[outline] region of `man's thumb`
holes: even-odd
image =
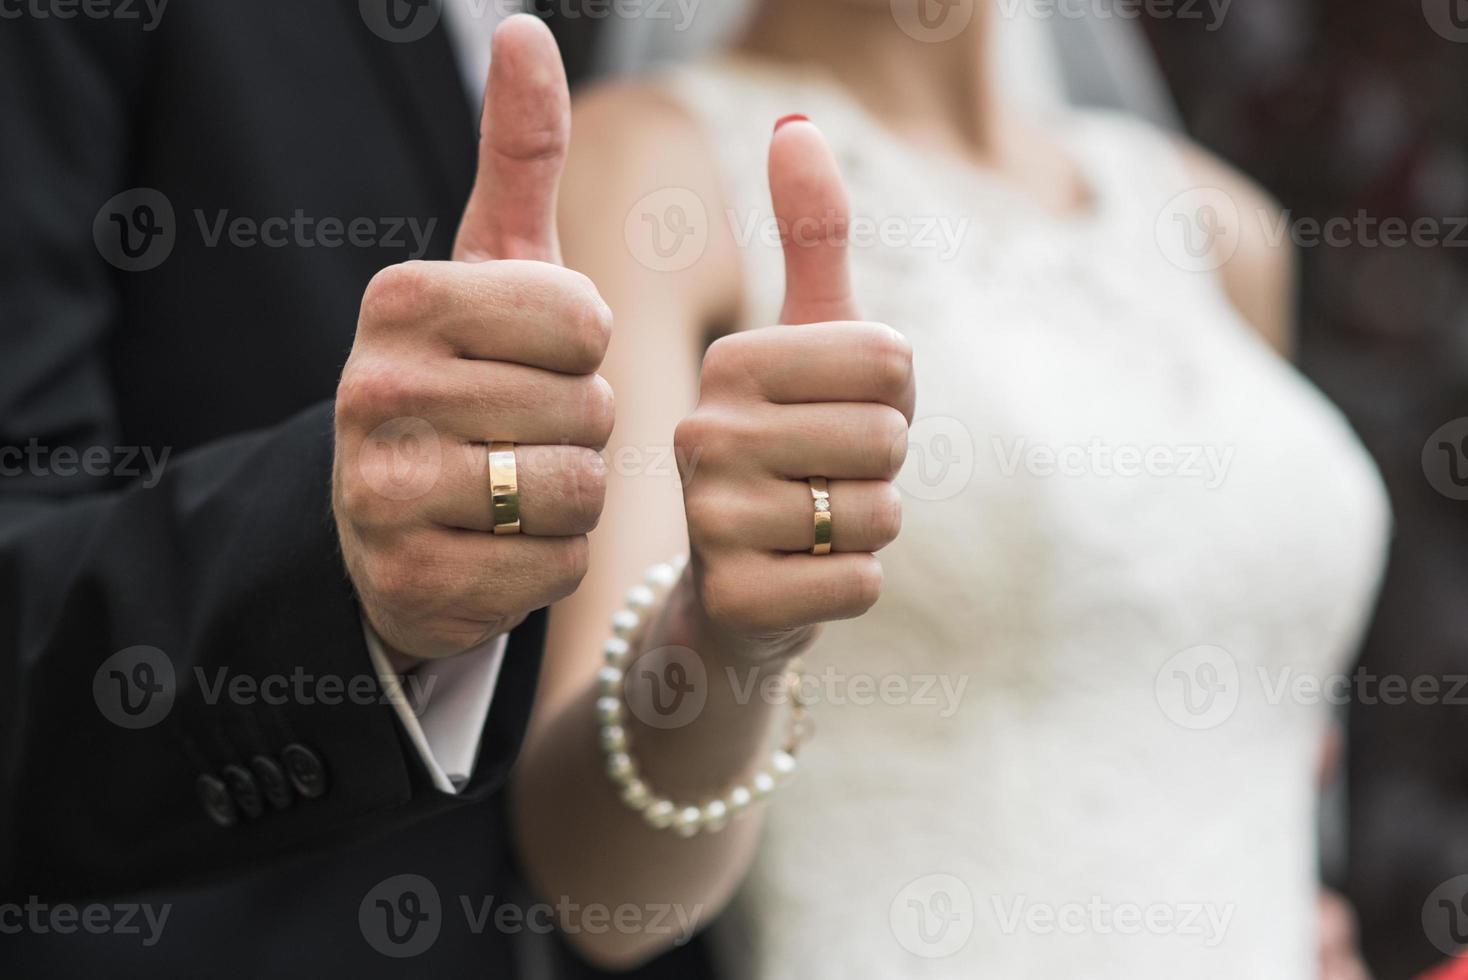
[[[570,135],[570,98],[564,66],[552,32],[536,17],[518,14],[501,25],[494,35],[491,66],[482,120],[476,181],[459,229],[454,251],[455,260],[517,259],[560,263],[560,250],[556,230],[556,201]]]

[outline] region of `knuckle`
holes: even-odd
[[[882,592],[884,577],[882,565],[877,558],[871,556],[857,562],[851,574],[851,591],[852,613],[859,615],[871,609],[878,601]]]
[[[589,450],[582,450],[577,453],[571,467],[571,480],[572,506],[581,523],[588,531],[597,525],[604,507],[607,487],[606,463],[600,454]]]
[[[605,357],[613,331],[613,313],[590,279],[579,273],[574,273],[578,278],[576,297],[567,320],[573,362],[578,369],[589,373],[597,370]]]
[[[338,387],[336,407],[339,418],[348,423],[366,426],[376,420],[383,420],[398,416],[417,414],[423,403],[423,392],[409,371],[381,357],[355,358],[348,366]]]
[[[584,535],[561,539],[553,549],[554,557],[551,563],[553,574],[552,588],[556,599],[562,599],[576,591],[588,571],[590,562],[590,551],[588,538]]]
[[[873,375],[874,384],[883,400],[894,400],[905,392],[911,381],[913,372],[913,352],[910,342],[895,329],[882,325],[873,325],[870,329],[864,353]]]
[[[899,536],[903,519],[903,506],[901,494],[893,483],[884,483],[874,498],[870,518],[873,537],[879,547],[889,544]]]
[[[755,625],[756,604],[752,601],[740,576],[733,574],[723,566],[716,565],[704,569],[699,586],[699,597],[706,615],[713,624],[723,630],[737,634],[749,632]]]
[[[748,374],[750,348],[754,345],[748,333],[737,332],[720,336],[709,345],[704,355],[701,383],[703,390],[710,392],[718,392],[737,385]]]
[[[692,542],[699,545],[720,540],[722,536],[721,532],[728,521],[728,512],[717,495],[706,490],[690,490],[685,496],[685,512],[689,535]]]
[[[407,322],[419,316],[431,297],[432,285],[428,264],[419,260],[385,267],[373,276],[364,293],[361,312],[361,323],[391,325]]]
[[[883,405],[877,406],[869,421],[869,428],[863,443],[873,455],[871,462],[872,469],[887,478],[895,477],[907,455],[909,427],[906,418],[896,409]]]
[[[600,448],[609,441],[615,426],[616,411],[614,390],[608,381],[600,375],[591,375],[582,386],[582,417],[586,423],[593,448]]]

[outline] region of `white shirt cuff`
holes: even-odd
[[[379,678],[412,743],[416,747],[437,790],[454,795],[470,780],[509,638],[504,634],[456,658],[424,662],[407,675],[399,675],[392,667],[379,637],[364,619],[363,628],[369,653]]]

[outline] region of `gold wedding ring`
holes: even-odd
[[[489,448],[489,459],[492,505],[493,533],[497,535],[515,535],[520,533],[520,504],[514,443],[506,442],[491,442]]]
[[[830,555],[832,548],[832,519],[829,487],[827,477],[810,477],[809,482],[814,504],[814,546],[811,553],[817,556]]]

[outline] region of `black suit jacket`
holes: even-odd
[[[330,511],[331,397],[353,336],[362,289],[377,270],[410,257],[447,258],[475,168],[477,107],[469,106],[441,23],[419,38],[413,20],[437,9],[397,0],[176,0],[156,19],[143,3],[115,1],[101,15],[43,16],[10,4],[0,27],[0,529],[0,976],[514,976],[517,932],[477,928],[471,912],[517,899],[499,794],[521,741],[539,664],[544,615],[514,633],[471,784],[457,798],[434,792],[390,705],[342,693],[373,678],[352,590],[339,558]],[[410,958],[384,954],[377,933],[416,907],[375,888],[401,874],[428,880],[440,905],[438,939]],[[219,681],[300,677],[311,694],[220,696]],[[584,51],[592,20],[558,25],[570,49]],[[167,917],[155,936],[135,903]]]

